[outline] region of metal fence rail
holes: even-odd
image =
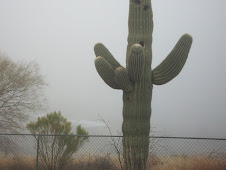
[[[43,135],[21,134],[0,134],[0,170],[32,170],[37,169],[41,170],[50,169],[58,169],[89,170],[114,170],[123,169],[122,136],[107,136],[99,135],[79,136],[75,135],[71,136],[69,135]],[[215,170],[217,169],[222,170],[226,169],[226,139],[206,138],[169,137],[150,137],[149,155],[147,165],[147,169],[160,170],[171,169],[175,170],[184,169],[194,170],[192,169],[203,170]],[[60,163],[66,160],[59,158],[64,156],[62,153],[66,151],[66,147],[62,147],[66,139],[67,140],[73,140],[76,139],[86,139],[82,145],[78,145],[76,152],[66,161],[69,163],[61,168]]]

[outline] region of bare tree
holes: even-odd
[[[38,65],[34,62],[27,63],[23,62],[16,62],[12,61],[9,57],[5,55],[0,52],[0,133],[17,133],[27,124],[23,124],[28,118],[29,113],[33,113],[43,108],[42,102],[44,101],[43,89],[45,85],[43,77],[40,72]]]

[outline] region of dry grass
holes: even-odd
[[[160,157],[152,156],[148,158],[147,167],[148,170],[226,170],[226,158],[213,158],[201,156],[195,156],[191,157],[185,156],[178,156]],[[66,170],[104,170],[119,170],[120,166],[118,161],[116,157],[108,156],[97,156],[93,157],[85,156],[87,157],[82,157],[70,161],[69,165],[64,168]],[[15,158],[9,157],[0,157],[0,170],[34,170],[36,161],[35,158],[28,157],[24,157],[20,156]],[[43,165],[39,165],[40,169],[45,169]]]
[[[6,157],[0,157],[0,170],[31,170],[35,169],[35,160],[36,162],[35,158],[23,156],[15,157],[4,156]]]
[[[226,170],[226,158],[219,159],[206,157],[200,156],[194,156],[190,157],[186,156],[169,156],[171,157],[166,157],[156,158],[158,157],[150,158],[148,161],[147,169],[156,170]]]
[[[81,157],[73,160],[69,163],[70,164],[63,169],[67,170],[69,169],[74,170],[119,170],[118,161],[113,158],[109,156],[103,156],[89,157],[85,156],[87,157]]]

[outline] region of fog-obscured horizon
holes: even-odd
[[[0,0],[0,49],[15,61],[23,60],[28,62],[33,60],[38,63],[48,85],[45,91],[49,107],[47,111],[41,113],[41,115],[60,110],[69,121],[80,122],[91,122],[100,119],[99,115],[108,122],[114,134],[121,130],[122,118],[122,91],[112,89],[105,84],[96,71],[94,64],[95,55],[93,49],[94,44],[101,41],[120,63],[125,66],[125,60],[128,30],[128,10],[129,0],[117,0],[113,1],[107,0],[69,1],[51,0],[47,1],[41,0],[37,1],[19,0]],[[167,55],[173,48],[177,41],[185,32],[193,35],[193,44],[187,61],[181,73],[174,79],[165,85],[153,87],[151,125],[156,135],[173,136],[214,137],[226,138],[226,73],[226,21],[225,0],[214,1],[210,0],[178,0],[164,1],[152,0],[152,4],[154,19],[153,44],[152,43],[153,53],[152,68],[154,69]],[[102,133],[100,126],[97,127],[98,133]]]

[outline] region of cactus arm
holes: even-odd
[[[161,85],[166,83],[170,81],[178,75],[182,69],[187,59],[191,46],[192,42],[192,37],[188,34],[186,34],[182,36],[177,43],[174,48],[162,63],[157,66],[153,71],[153,76],[152,78],[153,84],[157,85]]]
[[[115,77],[115,71],[112,67],[110,63],[104,58],[100,56],[96,58],[94,62],[95,62],[96,69],[101,78],[103,79],[105,83],[114,89],[121,89],[115,81],[114,79]]]
[[[118,84],[122,89],[123,90],[127,92],[131,92],[133,89],[132,85],[129,78],[128,74],[125,68],[123,67],[118,67],[115,71],[116,81]]]
[[[114,89],[122,89],[115,80],[115,72],[118,67],[122,67],[121,66],[119,63],[113,56],[109,51],[103,44],[99,43],[97,43],[94,47],[94,51],[96,56],[95,63],[96,69],[100,76],[104,81],[105,83]]]
[[[135,44],[131,47],[130,52],[127,61],[127,67],[126,69],[129,75],[131,80],[135,81],[140,80],[142,76],[144,71],[145,61],[144,52],[142,46],[139,44]]]
[[[96,57],[100,56],[104,58],[109,62],[113,69],[115,69],[121,66],[119,63],[113,56],[106,47],[102,44],[101,43],[97,43],[94,47],[94,50]]]

